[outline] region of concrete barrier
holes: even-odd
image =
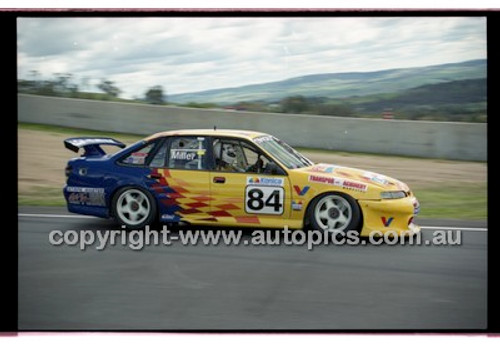
[[[272,134],[295,146],[353,152],[361,152],[462,160],[487,161],[486,124],[372,119],[360,119],[325,116],[244,112],[240,111],[195,109],[176,107],[48,97],[18,94],[18,121],[88,129],[148,135],[159,131],[195,128],[209,128],[244,129],[260,131]]]

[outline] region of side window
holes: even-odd
[[[174,169],[204,170],[207,169],[207,157],[206,153],[207,145],[207,140],[203,137],[178,137],[171,140],[170,150],[168,157],[168,167]]]
[[[272,162],[264,155],[255,148],[245,143],[242,143],[242,147],[248,163],[248,166],[246,170],[248,172],[259,173],[270,174],[273,172],[267,172],[270,167],[269,163]]]
[[[216,170],[230,172],[244,172],[268,174],[276,174],[274,171],[276,166],[274,163],[270,164],[271,162],[263,153],[256,148],[248,144],[244,141],[220,138],[222,139],[215,139],[213,143],[213,149],[216,167]]]
[[[244,172],[248,164],[239,141],[235,140],[227,139],[215,139],[213,142],[213,150],[215,161],[216,166],[216,170],[220,171],[233,172]]]
[[[161,167],[165,167],[165,163],[167,150],[168,146],[168,142],[166,139],[161,146],[156,152],[156,153],[150,163],[150,167],[153,167],[157,168]]]
[[[122,163],[130,165],[144,165],[150,153],[154,147],[156,143],[157,142],[153,142],[143,147],[142,148],[131,153],[119,161]]]

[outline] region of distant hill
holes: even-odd
[[[466,80],[486,79],[486,60],[473,60],[467,62],[412,68],[385,70],[369,72],[335,73],[308,75],[275,82],[243,86],[241,87],[209,90],[201,92],[169,95],[169,102],[180,103],[186,103],[190,102],[203,103],[234,104],[238,102],[259,100],[266,102],[278,101],[288,96],[295,95],[302,95],[306,97],[325,97],[331,99],[336,99],[387,93],[397,93],[407,89],[417,88],[424,85]]]
[[[387,108],[403,108],[415,105],[422,105],[435,107],[449,105],[474,104],[484,103],[486,106],[487,97],[487,93],[486,89],[487,85],[486,79],[468,79],[456,81],[433,84],[428,84],[418,87],[404,90],[399,93],[387,94],[371,95],[365,98],[361,97],[355,97],[343,100],[357,106],[358,110],[364,112],[380,112]]]

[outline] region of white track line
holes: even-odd
[[[18,216],[21,217],[45,218],[64,218],[87,219],[95,219],[98,217],[82,215],[50,214],[39,214],[19,213]],[[480,228],[458,227],[434,226],[422,226],[419,228],[424,229],[447,230],[473,231],[482,232],[486,232],[488,228]]]
[[[96,219],[97,217],[92,216],[80,215],[76,215],[56,214],[37,214],[19,213],[18,216],[21,217],[45,218],[70,218],[91,219]]]
[[[459,227],[455,227],[437,226],[420,226],[421,229],[426,229],[445,230],[451,230],[470,231],[485,232],[489,229],[485,228],[477,228]]]

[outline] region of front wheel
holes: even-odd
[[[353,198],[345,194],[335,193],[329,193],[317,197],[311,204],[308,210],[308,217],[314,230],[325,230],[331,232],[344,232],[352,230],[358,231],[361,223],[361,214],[359,206]]]
[[[156,217],[156,205],[151,195],[143,189],[127,187],[119,190],[114,196],[112,204],[114,217],[121,223],[130,229],[133,228],[140,229],[154,222]]]

